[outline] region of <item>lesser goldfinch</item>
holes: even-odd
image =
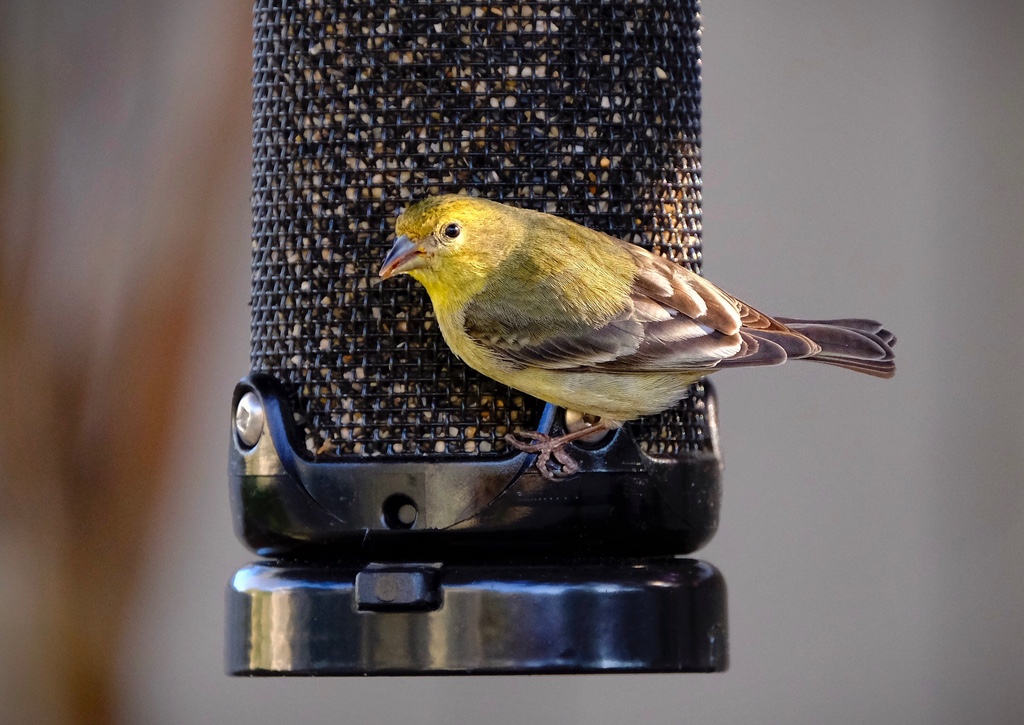
[[[538,454],[537,467],[546,478],[575,473],[577,465],[563,449],[566,443],[675,406],[691,384],[705,375],[727,367],[780,364],[789,359],[808,359],[888,379],[894,375],[893,335],[876,322],[862,319],[804,320],[769,317],[723,291],[695,273],[642,248],[559,217],[464,195],[430,196],[408,208],[396,221],[397,239],[378,271],[382,279],[407,273],[426,288],[445,342],[466,364],[485,375],[542,400],[597,418],[593,425],[553,439],[537,432],[521,433],[532,443],[507,435],[510,446]]]

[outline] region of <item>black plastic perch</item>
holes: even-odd
[[[478,375],[451,354],[436,328],[425,293],[409,280],[377,284],[374,274],[391,244],[395,212],[424,195],[462,191],[558,214],[659,251],[700,271],[700,21],[696,2],[426,2],[398,3],[258,0],[255,11],[252,370],[234,393],[230,477],[236,531],[249,548],[275,562],[254,564],[235,574],[228,593],[228,670],[235,674],[390,674],[723,670],[727,662],[724,579],[708,564],[680,558],[702,546],[717,529],[721,469],[713,391],[704,382],[675,410],[638,421],[593,445],[573,448],[582,471],[557,483],[542,479],[531,466],[533,457],[508,448],[503,437],[514,430],[561,431],[564,413]]]

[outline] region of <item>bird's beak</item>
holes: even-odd
[[[378,276],[383,280],[408,271],[426,266],[426,255],[422,247],[414,243],[405,235],[401,235],[396,240],[393,246],[384,260],[378,272]]]

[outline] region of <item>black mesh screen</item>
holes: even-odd
[[[496,455],[506,450],[503,435],[514,428],[534,429],[543,404],[470,371],[448,351],[435,325],[426,293],[408,277],[379,284],[374,273],[392,241],[395,213],[424,195],[462,191],[556,214],[659,251],[698,270],[700,260],[700,23],[695,0],[639,2],[376,2],[372,0],[257,0],[255,9],[252,369],[273,374],[291,388],[309,452],[323,459],[381,455],[423,456]],[[666,455],[709,447],[703,387],[677,409],[633,424],[645,450]]]

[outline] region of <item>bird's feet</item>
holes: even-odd
[[[505,436],[506,442],[512,447],[524,452],[538,454],[536,467],[543,477],[548,480],[554,480],[567,477],[579,471],[579,464],[565,448],[568,443],[576,437],[564,436],[553,438],[545,434],[533,431],[523,431],[518,434],[534,442],[526,442],[521,440],[514,434],[510,433]],[[559,465],[557,469],[550,465],[552,456]]]
[[[596,423],[582,427],[559,437],[553,437],[534,431],[525,431],[518,434],[534,442],[528,443],[520,440],[513,434],[506,434],[505,439],[508,444],[521,451],[539,454],[536,463],[536,467],[545,479],[554,480],[570,476],[579,471],[579,464],[565,448],[568,443],[579,440],[589,440],[596,434],[606,433],[619,425],[613,421],[599,419]],[[556,469],[550,466],[552,456],[560,467]]]

